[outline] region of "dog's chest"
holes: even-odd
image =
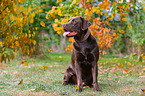
[[[94,56],[92,52],[91,54],[91,49],[86,47],[87,48],[82,48],[81,51],[77,52],[76,57],[77,61],[82,64],[88,65],[89,64],[93,61],[94,61]]]

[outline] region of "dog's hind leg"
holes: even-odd
[[[64,77],[62,86],[63,85],[67,85],[68,83],[73,84],[77,83],[76,82],[76,76],[70,66],[69,66],[66,71]]]

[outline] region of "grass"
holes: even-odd
[[[10,62],[0,64],[0,96],[22,96],[20,95],[27,96],[63,96],[61,95],[68,96],[98,96],[96,95],[103,96],[112,96],[121,95],[130,96],[128,95],[135,96],[139,96],[137,95],[144,96],[145,94],[141,90],[141,89],[145,89],[145,78],[140,78],[140,76],[144,76],[145,74],[145,69],[144,71],[145,66],[143,62],[131,61],[127,59],[121,59],[116,57],[110,56],[106,56],[99,60],[98,65],[99,63],[99,74],[98,79],[99,85],[102,90],[102,92],[96,92],[91,88],[84,88],[83,92],[79,93],[74,91],[76,90],[75,89],[74,85],[72,85],[62,86],[62,84],[64,73],[66,69],[70,62],[70,55],[60,54],[49,54],[49,58],[42,57],[36,58],[30,58],[26,57],[22,59],[20,58],[16,58]],[[23,60],[27,61],[28,65],[29,66],[25,66],[20,62]],[[42,66],[47,64],[48,68],[49,69],[43,69]],[[23,84],[19,85],[18,84],[23,78]]]

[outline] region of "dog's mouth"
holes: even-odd
[[[73,36],[77,35],[78,32],[74,32],[76,31],[72,32],[68,31],[69,30],[64,29],[65,33],[63,33],[63,35],[64,37],[69,36]]]
[[[78,32],[67,32],[63,33],[64,38],[66,36],[73,36],[77,35]]]

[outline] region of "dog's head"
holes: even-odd
[[[65,36],[74,36],[78,34],[81,34],[81,32],[87,29],[91,24],[88,20],[83,18],[84,17],[72,17],[72,18],[68,20],[68,23],[64,23],[63,26],[63,30],[66,32],[62,35]]]

